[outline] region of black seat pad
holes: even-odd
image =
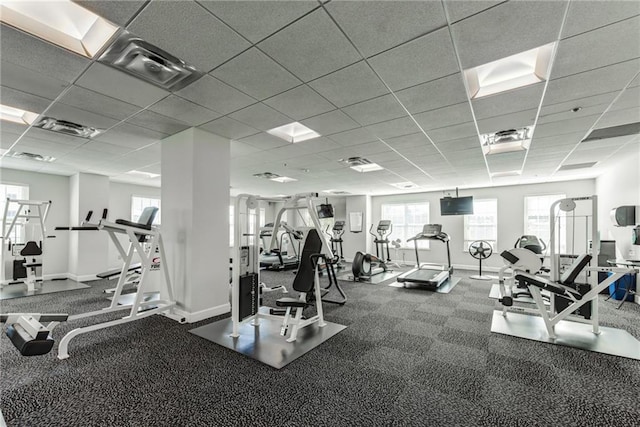
[[[308,306],[308,304],[295,298],[289,297],[284,297],[286,298],[281,298],[277,300],[276,301],[276,305],[279,307],[298,307],[303,308],[307,306]]]
[[[42,255],[42,251],[39,245],[34,241],[28,241],[25,246],[20,252],[21,256],[37,256]]]
[[[123,219],[116,219],[115,223],[118,224],[132,227],[139,228],[147,230],[151,230],[152,226],[151,225],[143,224]]]

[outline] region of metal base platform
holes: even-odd
[[[412,289],[423,289],[445,294],[450,293],[453,288],[460,282],[461,278],[457,277],[449,277],[444,283],[437,288],[434,288],[417,283],[405,282],[404,283],[394,282],[388,285],[392,287]]]
[[[127,294],[121,295],[118,300],[118,305],[131,305],[134,303],[136,292],[132,292]],[[145,293],[142,302],[146,302],[154,300],[160,300],[160,292],[148,292],[150,293]],[[155,308],[154,306],[150,306],[145,309]],[[106,298],[111,301],[113,297]]]
[[[468,277],[470,278],[470,279],[486,281],[489,280],[496,280],[497,278],[496,276],[484,275],[472,275]]]
[[[493,332],[553,344],[577,348],[584,350],[623,357],[640,361],[640,341],[624,330],[600,326],[600,335],[593,334],[592,325],[568,321],[561,321],[555,326],[556,340],[549,338],[542,317],[516,313],[507,313],[506,317],[502,316],[502,312],[494,309],[491,330]]]
[[[22,283],[7,285],[0,288],[0,300],[31,296],[67,291],[89,288],[89,286],[81,282],[77,282],[69,279],[64,279],[62,280],[46,280],[36,284],[35,291],[29,292],[25,284]]]
[[[287,342],[285,337],[280,336],[281,320],[277,319],[260,319],[259,326],[253,326],[250,322],[242,325],[239,332],[240,336],[236,338],[231,338],[232,326],[231,317],[188,331],[196,335],[278,369],[282,368],[293,361],[321,344],[346,328],[345,326],[326,321],[326,326],[321,328],[316,324],[300,329],[297,339],[294,343]]]
[[[374,275],[367,279],[359,279],[358,282],[365,283],[374,284],[378,284],[387,280],[393,279],[397,277],[403,273],[401,272],[391,271],[387,271]],[[347,273],[349,274],[344,274],[337,277],[340,280],[350,281],[354,281],[353,273]]]
[[[498,300],[502,297],[499,284],[492,284],[492,286],[489,294],[489,298]],[[531,304],[535,304],[533,298],[523,295],[517,297],[513,299],[514,302]],[[549,299],[545,297],[544,302],[546,306],[550,305]],[[543,297],[545,296],[549,297],[548,292],[543,290],[542,293]],[[524,291],[526,289],[520,289]]]

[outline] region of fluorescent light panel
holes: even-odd
[[[156,178],[162,176],[159,174],[141,171],[133,170],[130,171],[126,172],[126,174],[138,176],[148,178]]]
[[[548,78],[549,65],[555,42],[472,68],[465,70],[464,75],[467,82],[468,94],[471,99],[475,99],[503,92],[544,81]]]
[[[297,179],[292,178],[284,176],[280,176],[278,177],[269,179],[276,182],[284,183],[297,181]]]
[[[21,124],[30,125],[36,120],[39,115],[35,113],[12,107],[7,106],[0,104],[0,119],[12,122]]]
[[[294,122],[266,131],[270,134],[292,143],[300,142],[321,136],[320,134],[314,131],[298,122]]]
[[[494,178],[506,177],[519,176],[522,174],[522,170],[514,170],[510,171],[506,171],[502,172],[491,173],[491,177]]]
[[[531,141],[532,127],[526,127],[521,129],[515,130],[515,129],[488,134],[481,135],[482,141],[483,141],[482,148],[485,155],[499,154],[511,152],[527,150],[529,148]]]
[[[381,166],[375,163],[371,163],[363,165],[358,165],[350,166],[350,168],[358,172],[364,173],[369,172],[382,170],[385,169]]]
[[[33,35],[86,57],[93,58],[111,38],[118,29],[115,25],[75,3],[68,0],[61,1],[3,1],[0,5],[0,20]]]
[[[405,190],[410,189],[417,189],[418,187],[419,186],[411,182],[401,182],[399,183],[392,183],[389,185],[396,187],[396,188]]]

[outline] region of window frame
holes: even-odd
[[[404,219],[404,223],[400,225],[395,221],[392,220],[393,232],[391,235],[390,242],[400,237],[393,238],[395,233],[397,233],[401,228],[403,231],[401,241],[401,245],[399,250],[412,250],[416,248],[413,242],[408,242],[407,240],[420,232],[423,226],[430,223],[430,209],[431,205],[429,201],[409,201],[405,202],[399,202],[381,203],[380,208],[380,220],[389,219],[385,213],[385,206],[402,206],[404,211],[403,215]],[[407,223],[407,207],[413,205],[423,205],[426,209],[426,221],[419,224],[415,223]],[[430,250],[430,240],[421,240],[417,242],[419,250]],[[419,227],[418,231],[410,235],[407,234],[410,228],[415,228]]]
[[[138,221],[139,216],[146,207],[154,206],[152,207],[158,207],[158,212],[154,220],[153,225],[161,226],[161,197],[154,197],[137,195],[133,194],[131,197],[130,212],[131,210],[131,220],[134,222]],[[142,209],[140,210],[140,214],[137,214],[138,218],[135,217],[134,210],[134,199],[140,199],[143,201],[157,201],[157,206],[153,204],[145,203],[141,203]]]
[[[479,240],[487,241],[491,246],[494,252],[498,252],[498,221],[499,217],[498,202],[498,198],[474,198],[473,202],[474,204],[474,215],[464,215],[463,230],[463,252],[469,252],[469,245],[473,242]],[[495,229],[495,239],[479,238],[469,238],[470,232],[470,227],[485,226],[478,224],[468,224],[471,218],[479,215],[476,203],[485,203],[488,202],[493,202],[495,205],[495,220],[494,224],[489,224],[489,226]]]
[[[543,194],[524,195],[523,202],[523,235],[535,235],[543,240],[548,247],[550,244],[550,235],[551,221],[556,219],[548,216],[547,231],[545,235],[541,236],[539,232],[532,232],[529,228],[530,209],[528,200],[536,198],[538,199],[545,198],[547,199],[546,208],[542,212],[549,216],[551,206],[555,201],[567,198],[566,193],[547,193]],[[567,247],[567,231],[566,218],[561,216],[560,233],[560,246],[558,249],[558,253],[566,253]]]

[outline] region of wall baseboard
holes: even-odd
[[[224,314],[229,313],[231,309],[230,303],[226,303],[221,305],[203,310],[195,312],[189,312],[179,309],[174,310],[175,314],[185,318],[187,323],[193,323],[217,316]]]

